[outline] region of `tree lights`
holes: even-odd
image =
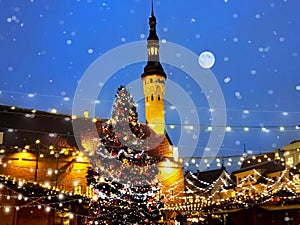
[[[158,173],[158,167],[154,164],[162,160],[158,157],[154,157],[147,154],[149,150],[145,142],[146,134],[138,122],[136,107],[134,102],[127,90],[121,86],[118,90],[113,108],[112,117],[103,127],[99,145],[91,159],[91,163],[92,167],[89,167],[87,173],[87,182],[93,189],[94,195],[89,204],[89,219],[86,220],[86,224],[156,224],[161,217],[160,210],[162,206],[161,200],[158,195],[159,187],[153,181]]]

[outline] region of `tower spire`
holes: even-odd
[[[164,103],[165,85],[166,75],[162,66],[159,59],[159,39],[156,32],[156,18],[154,14],[153,0],[151,1],[151,14],[149,18],[149,24],[150,28],[149,33],[147,40],[147,44],[148,60],[146,65],[144,68],[144,73],[141,75],[143,83],[143,87],[145,99],[145,113],[146,121],[157,134],[164,134],[165,130],[164,109]]]
[[[153,0],[152,0],[152,4],[151,9],[152,7],[151,11],[151,15],[149,19],[150,32],[148,37],[147,40],[159,40],[157,35],[156,32],[156,18],[154,14],[154,11]]]
[[[148,60],[147,64],[144,69],[144,74],[143,72],[142,77],[155,74],[163,77],[166,78],[166,75],[160,63],[159,56],[159,39],[156,32],[156,18],[154,14],[154,5],[153,0],[151,2],[151,15],[149,18],[149,28],[150,26],[149,34],[147,40],[148,56]]]
[[[154,14],[153,0],[152,1],[152,6],[151,17],[155,17]]]

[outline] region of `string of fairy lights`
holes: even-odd
[[[185,181],[194,188],[195,188],[195,191],[192,191],[192,189],[188,188],[190,190],[187,192],[194,194],[198,193],[199,190],[202,194],[210,192],[215,186],[215,184],[219,182],[219,180],[221,180],[225,187],[229,187],[235,184],[236,188],[241,188],[243,192],[244,191],[249,191],[254,189],[257,190],[256,187],[249,183],[249,180],[257,185],[258,183],[263,186],[267,189],[273,189],[275,185],[282,184],[283,177],[288,184],[293,184],[293,181],[289,180],[286,176],[288,170],[286,169],[282,172],[279,178],[275,180],[264,176],[255,169],[253,169],[254,174],[251,174],[250,174],[246,176],[238,183],[235,182],[225,170],[224,173],[225,177],[226,175],[226,181],[224,178],[220,177],[213,183],[209,183],[198,179],[197,176],[189,171],[188,173],[194,181],[207,185],[207,187],[203,188],[201,188],[195,185],[190,178],[186,177],[185,176]],[[255,174],[259,176],[258,177],[262,178],[272,184],[269,185],[262,182],[259,182],[259,179],[255,178],[254,173]],[[175,189],[178,187],[174,187],[170,189]],[[222,185],[221,188],[223,187]]]
[[[300,125],[284,125],[286,126],[281,125],[257,126],[253,125],[241,126],[232,125],[234,126],[225,125],[227,126],[215,126],[192,124],[187,125],[185,124],[170,124],[166,123],[165,125],[170,127],[170,129],[175,129],[184,127],[183,128],[183,129],[192,130],[197,127],[206,132],[212,132],[214,129],[219,130],[223,130],[226,132],[240,131],[249,132],[272,133],[270,132],[300,132]],[[5,130],[6,130],[10,133],[17,131],[18,132],[45,134],[50,136],[54,134],[49,132],[44,131],[40,131],[27,129],[23,129],[7,127],[0,127],[0,129]],[[73,136],[72,134],[60,133],[55,133],[55,135],[70,136],[68,137]],[[96,122],[99,120],[95,118],[90,118],[92,122]],[[72,121],[72,119],[66,119],[69,117],[65,117],[65,121]],[[73,116],[73,121],[75,117],[75,116]],[[76,119],[80,118],[76,116]]]
[[[260,154],[261,158],[254,154],[248,154],[244,152],[243,154],[239,155],[224,156],[210,157],[182,157],[184,158],[179,157],[178,161],[183,164],[184,168],[199,168],[200,163],[206,163],[211,162],[207,166],[207,168],[214,167],[220,168],[224,166],[228,167],[233,166],[234,163],[240,166],[244,163],[249,164],[255,162],[260,164],[262,160],[267,161],[273,161],[272,157],[265,153]],[[35,172],[35,165],[31,166],[17,165],[13,163],[14,161],[18,162],[22,161],[24,156],[20,155],[19,158],[10,159],[9,157],[5,157],[5,150],[1,148],[0,153],[0,165],[4,168],[9,167],[28,170],[30,172]],[[68,170],[69,171],[70,169],[48,168],[39,168],[40,171],[45,171],[50,177],[54,173],[64,173]],[[85,167],[81,169],[71,169],[71,172],[76,172],[80,173],[88,171]],[[300,152],[300,148],[294,148],[296,149],[291,149],[284,154],[288,154],[287,155],[291,154],[295,152]],[[78,163],[83,163],[88,165],[88,159],[82,159],[82,156],[80,161],[75,161]],[[285,165],[285,160],[283,156],[277,157],[281,161],[282,165]],[[30,159],[28,159],[35,163],[35,157]],[[67,182],[73,182],[71,181],[64,181]],[[75,158],[76,160],[76,156],[72,156]]]
[[[6,197],[6,203],[13,199],[15,200],[22,201],[27,204],[19,205],[12,205],[6,204],[0,205],[0,209],[3,209],[5,213],[10,213],[14,209],[18,211],[23,208],[36,208],[39,210],[44,209],[48,213],[51,211],[56,211],[70,214],[68,218],[72,219],[76,216],[85,219],[91,219],[94,217],[84,214],[77,213],[64,208],[65,205],[69,205],[75,203],[83,204],[87,206],[91,197],[95,201],[97,201],[98,196],[94,194],[93,196],[89,196],[78,194],[73,194],[75,193],[63,191],[53,187],[48,186],[44,186],[43,184],[23,181],[12,178],[8,176],[0,176],[0,191],[4,189],[10,194],[0,194],[0,197]],[[16,189],[19,190],[25,189],[27,185],[42,187],[46,190],[47,194],[43,196],[34,197],[34,192],[27,194],[31,197],[26,196],[19,191],[14,190]],[[136,193],[137,197],[142,199],[146,197],[149,193],[147,192],[146,194],[140,193]],[[102,193],[102,198],[106,198],[108,199],[113,198],[107,193]],[[129,186],[125,186],[131,193],[136,191]],[[111,182],[107,183],[111,188],[115,185]],[[8,183],[15,185],[15,188],[10,188]],[[152,186],[152,191],[156,192],[157,188]],[[47,201],[54,201],[47,203],[42,203],[43,199]],[[128,202],[120,197],[119,201]]]
[[[4,93],[11,94],[9,95],[14,94],[26,96],[30,99],[31,98],[41,97],[44,98],[58,98],[66,102],[73,102],[74,98],[66,96],[49,94],[33,93],[16,91],[6,90],[2,89],[0,93],[1,94],[6,94]],[[300,114],[300,111],[285,111],[279,110],[259,109],[243,109],[228,108],[227,111],[243,112],[244,114],[248,114],[249,112],[260,113],[281,113],[282,115],[293,114]],[[77,98],[75,99],[81,100],[85,100],[93,103],[94,104],[106,103],[113,104],[113,101],[104,99],[98,100],[87,98]],[[203,110],[210,110],[211,112],[211,109],[204,107],[194,106],[198,109]],[[176,106],[176,108],[181,107],[187,108],[187,106],[183,105],[179,105],[181,106]],[[142,102],[138,104],[140,105],[144,105],[144,103]]]
[[[299,198],[299,192],[294,191],[299,186],[294,180],[290,180],[287,175],[288,171],[286,168],[282,173],[279,178],[275,180],[263,175],[258,171],[254,169],[252,174],[249,174],[237,183],[231,179],[230,175],[225,171],[225,177],[219,177],[216,181],[211,184],[205,181],[198,179],[197,176],[190,172],[189,173],[192,179],[189,178],[186,175],[185,180],[187,184],[192,184],[192,189],[187,186],[186,191],[178,192],[176,195],[166,196],[171,199],[177,199],[181,200],[181,203],[175,204],[168,204],[163,210],[192,210],[199,209],[211,206],[215,204],[219,206],[226,203],[238,203],[244,207],[249,205],[249,201],[256,200],[256,204],[263,204],[271,201],[275,197],[287,200],[294,200]],[[46,212],[50,212],[52,210],[61,210],[62,205],[65,203],[70,203],[77,200],[81,204],[85,196],[83,195],[82,199],[62,201],[63,196],[69,194],[63,192],[43,196],[38,198],[44,198],[49,200],[53,198],[58,198],[59,201],[46,204],[34,204],[23,206],[0,206],[7,213],[9,213],[11,208],[18,210],[23,207],[37,207],[38,209],[45,208]],[[217,191],[210,193],[211,191],[220,180],[219,190],[221,192],[228,192],[228,188],[233,184],[240,190],[235,192],[235,197],[222,198],[222,200],[213,200],[214,196],[219,192]],[[4,194],[0,195],[8,199],[12,198],[27,201],[34,201],[38,197],[27,197],[15,191],[11,190],[2,183],[0,185],[0,189],[6,188],[13,194],[6,195]],[[205,200],[189,201],[189,197],[183,196],[186,194],[192,194],[193,196],[210,194],[210,196]],[[287,190],[293,195],[286,197],[287,196],[280,197],[276,197],[276,191]],[[248,192],[249,193],[259,191],[257,184],[262,185],[264,191],[259,195],[255,194],[245,197],[244,193]],[[18,180],[15,177],[14,181],[19,188],[26,184],[26,181]],[[182,181],[177,181],[170,186],[170,191],[177,189],[181,182]],[[192,178],[195,181],[208,186],[205,188],[200,188],[193,184]],[[71,213],[70,218],[76,216],[87,218],[87,216],[78,214]],[[263,182],[259,182],[260,178],[270,184],[266,184]],[[46,185],[43,187],[50,189],[52,186]],[[13,179],[10,177],[5,177],[6,180]],[[261,200],[259,203],[257,199]],[[248,183],[250,179],[251,183]],[[202,193],[199,195],[199,191]]]
[[[220,207],[226,203],[230,204],[234,207],[236,203],[242,204],[244,206],[248,205],[252,200],[256,204],[263,204],[272,200],[276,197],[280,199],[291,200],[300,199],[300,177],[292,178],[295,180],[290,180],[287,175],[288,173],[288,168],[283,171],[278,179],[274,180],[268,177],[263,176],[260,172],[254,169],[252,174],[245,176],[238,184],[234,182],[225,170],[224,173],[226,180],[222,177],[219,177],[216,181],[204,188],[199,188],[187,177],[185,177],[185,181],[195,189],[193,191],[187,184],[185,192],[186,196],[176,197],[184,201],[184,203],[171,204],[166,207],[166,209],[173,210],[202,210],[206,207],[215,205]],[[228,195],[224,198],[214,199],[215,195],[222,193],[226,193],[230,192],[230,187],[235,185],[234,197]],[[204,184],[208,184],[207,182],[199,180],[196,175],[189,172],[189,174],[194,181],[203,183]],[[277,196],[278,193],[283,190],[288,191],[291,196]],[[269,185],[259,181],[259,178],[268,181]],[[212,189],[219,183],[218,189],[211,193]],[[254,177],[257,175],[258,179]],[[178,187],[172,187],[175,189]]]
[[[190,187],[175,196],[169,196],[169,198],[183,200],[177,204],[169,204],[163,209],[174,210],[192,210],[208,207],[215,204],[220,206],[225,203],[231,202],[233,204],[238,203],[244,206],[248,205],[250,200],[256,200],[256,204],[263,204],[270,201],[276,197],[278,199],[292,200],[299,199],[299,190],[297,193],[295,189],[300,186],[294,181],[289,179],[287,175],[288,171],[287,168],[283,171],[278,179],[274,180],[268,177],[264,176],[258,171],[254,169],[252,174],[250,174],[245,177],[237,184],[232,180],[230,176],[225,170],[225,177],[219,177],[214,183],[210,184],[209,183],[198,179],[195,175],[190,172],[189,173],[192,179],[207,185],[207,188],[197,188],[193,191]],[[63,200],[65,196],[72,196],[72,193],[64,192],[65,191],[56,192],[48,186],[43,186],[51,191],[46,195],[38,197],[27,197],[5,185],[6,181],[11,180],[14,182],[19,189],[26,185],[26,181],[19,180],[6,176],[0,183],[0,189],[6,188],[11,194],[0,194],[8,200],[12,198],[19,200],[30,201],[34,202],[37,199],[57,199],[57,201],[45,204],[40,203],[21,206],[17,205],[13,206],[4,205],[0,207],[3,208],[6,213],[9,213],[12,208],[19,210],[23,207],[35,207],[39,209],[44,208],[48,213],[52,210],[63,210],[62,208],[63,204],[75,202],[82,203],[87,200],[83,194],[80,199]],[[228,192],[230,185],[236,185],[235,196],[214,200],[213,199],[216,194],[220,192]],[[279,197],[276,194],[281,190],[287,190],[292,195]],[[211,191],[220,180],[221,182],[218,191],[210,194]],[[170,187],[170,190],[175,190],[180,184],[179,180]],[[72,213],[70,217],[78,216],[86,218],[88,216]],[[268,181],[269,185],[259,181],[259,178]],[[255,193],[246,196],[245,193],[252,193],[253,191],[257,192],[260,191],[260,194]],[[189,184],[192,183],[191,179],[186,177],[185,179]],[[257,185],[261,185],[264,191],[261,192]],[[204,198],[200,198],[208,193],[211,196]],[[184,196],[181,194],[189,194],[189,196]],[[191,202],[190,194],[193,194]],[[252,183],[248,184],[250,179]],[[254,178],[256,174],[258,178]],[[240,190],[236,191],[238,187]]]
[[[262,204],[273,201],[274,198],[289,200],[299,199],[299,191],[297,189],[299,185],[294,180],[290,180],[287,175],[290,171],[286,168],[278,178],[274,180],[261,174],[258,170],[253,170],[252,174],[246,176],[241,180],[237,182],[231,179],[230,175],[225,171],[225,177],[219,177],[215,182],[211,183],[198,179],[195,175],[189,172],[191,178],[185,175],[185,182],[188,184],[186,190],[177,192],[175,195],[167,194],[167,199],[179,200],[179,203],[174,204],[170,203],[166,204],[163,210],[204,210],[210,207],[228,207],[247,207],[252,204]],[[71,204],[74,202],[81,204],[87,204],[90,196],[78,194],[77,199],[65,199],[66,196],[72,197],[75,193],[59,190],[51,184],[55,181],[45,184],[37,184],[50,191],[46,195],[37,197],[33,196],[26,196],[12,188],[8,187],[8,181],[15,182],[17,190],[25,186],[36,185],[26,181],[13,178],[9,176],[4,176],[0,181],[0,189],[6,189],[10,194],[2,194],[0,195],[8,200],[13,199],[26,202],[31,202],[31,204],[19,205],[1,205],[0,209],[3,208],[6,213],[10,213],[12,209],[18,210],[30,207],[40,209],[44,208],[46,212],[55,211],[67,212],[64,208],[64,204]],[[254,132],[258,131],[266,133],[274,131],[284,132],[299,131],[300,127],[296,126],[270,126],[266,127],[256,126],[233,126],[217,127],[223,129],[227,132],[243,129],[246,132],[252,131]],[[242,155],[222,156],[213,159],[214,163],[217,167],[230,166],[235,162],[239,165],[246,163],[250,160],[261,160],[261,158],[255,156],[249,157],[245,151]],[[212,166],[211,157],[188,157],[186,158],[179,158],[179,162],[186,167],[193,166],[197,168],[201,162],[207,163],[207,167]],[[32,172],[36,168],[14,165],[12,160],[4,161],[0,160],[0,164],[4,167],[13,167],[27,169]],[[228,196],[221,199],[213,199],[220,193],[227,194],[232,187],[234,196]],[[170,186],[169,190],[175,193],[183,181],[177,181]],[[89,219],[89,216],[73,212],[68,211],[70,220],[75,216]],[[292,196],[278,196],[278,192],[283,190],[288,191]],[[208,132],[212,131],[216,127],[204,126],[199,126]],[[10,132],[20,131],[20,130],[0,127],[1,130],[6,129]],[[204,188],[196,187],[195,181],[207,186]],[[181,124],[167,124],[172,130]],[[54,202],[41,203],[36,200],[43,199]],[[86,172],[87,169],[72,170],[72,172]],[[39,131],[29,130],[22,130],[22,132],[27,132],[36,133]],[[266,155],[265,160],[271,161],[274,160]],[[281,156],[279,159],[284,165],[285,159]],[[39,168],[39,170],[50,171],[49,168]],[[68,122],[79,118],[73,116]],[[90,118],[92,122],[97,122],[96,118]],[[74,182],[74,180],[65,180],[62,182]],[[218,192],[213,190],[218,184]],[[66,170],[59,169],[59,172],[64,173]],[[191,129],[194,125],[189,125],[187,129]],[[5,154],[5,149],[1,149],[1,153]],[[194,200],[198,194],[200,196],[198,200]],[[261,182],[259,178],[261,178],[267,183]],[[42,133],[50,135],[47,131]],[[192,195],[192,200],[187,196]],[[293,149],[293,151],[299,151],[299,149]],[[245,195],[246,192],[253,194]],[[202,195],[208,198],[201,198]],[[3,158],[0,153],[0,159]],[[106,198],[112,198],[107,195]]]
[[[266,126],[262,125],[256,126],[258,125],[245,125],[241,126],[239,125],[213,126],[202,124],[189,124],[169,123],[165,123],[165,125],[172,129],[180,128],[189,129],[199,128],[204,130],[208,132],[212,131],[215,129],[223,129],[227,132],[235,131],[239,131],[250,132],[248,131],[257,132],[269,133],[272,132],[285,132],[300,131],[300,124],[290,125],[270,125]],[[20,115],[24,114],[25,118],[33,119],[37,116],[42,117],[55,118],[59,115],[63,117],[66,121],[70,121],[82,118],[84,117],[76,115],[59,114],[55,108],[51,109],[49,114],[42,114],[38,113],[36,109],[30,110],[25,110],[24,108],[24,112],[13,111],[18,109],[14,106],[9,107],[12,111],[4,111],[0,113]],[[259,110],[251,110],[256,113],[270,113],[268,112],[276,113],[274,112],[281,113],[282,115],[295,114],[300,114],[300,112],[285,112],[281,111]],[[225,109],[228,111],[239,111],[245,114],[245,110],[231,109]],[[96,122],[101,119],[95,118],[89,118],[92,122]],[[37,132],[34,130],[22,130],[25,132]],[[250,110],[247,109],[248,114]],[[3,127],[4,130],[8,128]],[[46,131],[42,133],[47,133]]]
[[[77,194],[73,199],[74,193],[65,191],[49,186],[45,186],[40,183],[34,183],[21,180],[7,176],[2,175],[0,178],[0,190],[5,190],[2,191],[0,196],[5,198],[6,200],[0,205],[0,209],[3,208],[5,213],[10,213],[13,208],[18,211],[23,208],[36,208],[40,211],[43,207],[47,213],[53,210],[63,212],[65,212],[64,205],[67,204],[71,204],[75,202],[81,204],[87,201],[87,197],[83,195],[81,196]],[[47,194],[40,196],[35,196],[35,193],[26,191],[26,187],[30,186],[34,188],[43,188]],[[23,201],[24,205],[10,205],[8,204],[11,199],[21,201]],[[69,212],[70,219],[74,218],[75,214]],[[42,203],[43,200],[49,201],[53,201],[55,202]],[[10,186],[14,186],[14,188],[8,187]],[[10,194],[5,194],[5,191],[8,193]],[[77,215],[80,216],[86,216],[84,215]],[[25,194],[21,192],[27,193]]]

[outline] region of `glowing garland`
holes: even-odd
[[[198,210],[203,210],[205,211],[207,207],[212,208],[210,207],[215,207],[219,208],[226,203],[227,204],[232,204],[232,207],[236,208],[238,206],[234,204],[236,203],[241,204],[241,206],[245,207],[249,207],[249,205],[258,205],[266,203],[266,202],[270,201],[276,197],[281,199],[286,200],[286,199],[295,201],[296,200],[300,201],[300,195],[295,193],[295,192],[285,185],[285,183],[281,183],[280,187],[277,189],[278,191],[271,194],[263,193],[259,193],[248,195],[246,195],[242,192],[234,192],[236,193],[236,197],[231,197],[223,199],[218,199],[214,201],[208,200],[213,198],[211,196],[207,199],[204,201],[202,198],[201,204],[193,202],[193,203],[188,202],[184,203],[189,205],[188,206],[180,204],[174,205],[172,205],[172,204],[165,208],[165,209],[178,210],[187,210],[190,204]],[[287,197],[285,196],[279,197],[277,195],[278,192],[279,194],[281,190],[288,190],[288,193],[290,193],[294,196],[289,196]],[[186,201],[188,197],[184,197]],[[290,184],[290,181],[286,182]],[[221,189],[223,188],[221,184]],[[254,187],[253,185],[252,188]]]
[[[112,119],[107,121],[102,128],[102,132],[100,136],[100,142],[98,147],[92,155],[90,163],[92,167],[88,168],[87,182],[93,189],[94,195],[89,205],[89,218],[84,222],[87,224],[108,224],[106,223],[131,224],[135,223],[142,224],[156,224],[161,217],[160,210],[162,206],[161,198],[158,197],[159,191],[158,184],[152,183],[158,173],[157,162],[161,161],[160,157],[152,157],[147,154],[148,150],[143,140],[145,134],[139,123],[137,123],[137,115],[134,103],[130,95],[125,88],[121,86],[118,90],[112,114]]]
[[[254,200],[256,199],[256,203],[254,204],[259,204],[261,205],[272,201],[275,197],[277,202],[280,199],[293,201],[299,199],[300,196],[276,196],[276,193],[275,193],[271,195],[261,194],[257,194],[250,196],[245,197],[245,195],[241,193],[239,193],[238,197],[234,198],[230,198],[214,201],[207,201],[207,203],[203,203],[203,202],[195,204],[196,203],[192,203],[191,202],[189,206],[189,202],[185,203],[187,205],[170,206],[163,209],[184,210],[199,209],[199,207],[203,209],[202,210],[206,207],[211,207],[215,205],[219,207],[226,203],[239,204],[243,207],[249,207],[252,203],[248,201],[252,199]],[[38,207],[40,210],[42,205],[48,212],[49,208],[51,209],[49,210],[54,209],[56,210],[63,211],[63,210],[51,207],[50,207],[51,205],[55,205],[58,203],[49,203],[51,204],[47,204],[33,205],[25,206],[24,207]],[[2,208],[7,212],[10,208],[14,207],[18,210],[23,207],[24,206],[21,206],[1,206],[0,208]],[[70,215],[73,215],[70,217],[77,216],[89,219],[91,218],[85,215],[76,214],[72,212]],[[0,186],[3,188],[4,184]],[[82,202],[80,199],[77,201]],[[260,199],[259,202],[257,199]],[[8,180],[7,177],[6,180]],[[60,195],[55,195],[58,196]]]
[[[61,212],[65,212],[67,211],[61,208],[66,204],[71,204],[75,202],[82,203],[87,201],[87,198],[82,196],[76,195],[70,192],[69,193],[63,192],[59,192],[50,188],[45,188],[41,186],[43,185],[38,184],[34,184],[27,182],[21,184],[15,182],[12,178],[6,177],[0,177],[0,190],[6,188],[10,192],[14,194],[10,195],[1,194],[1,196],[6,196],[6,199],[9,200],[12,198],[18,200],[18,202],[28,202],[31,204],[19,205],[5,205],[0,207],[4,209],[6,213],[9,213],[11,207],[17,210],[24,208],[35,208],[39,209],[45,208],[46,212],[50,212],[52,210],[50,209]],[[48,194],[44,196],[36,196],[35,197],[36,193],[30,193],[30,196],[24,195],[23,191],[19,192],[14,189],[21,190],[24,188],[29,188],[34,190],[36,189],[40,191],[42,190]],[[69,212],[70,214],[70,220],[76,216],[86,217],[86,215],[81,215]],[[36,201],[43,201],[43,199],[46,201],[51,201],[48,203],[39,203]],[[75,198],[68,200],[62,200],[65,198]],[[54,198],[58,200],[55,202],[51,202]],[[15,188],[10,188],[9,186],[13,187]]]

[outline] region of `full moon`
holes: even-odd
[[[201,67],[206,68],[204,69],[208,69],[210,68],[214,65],[215,61],[215,57],[214,56],[211,52],[207,51],[201,53],[198,59],[198,61]]]

